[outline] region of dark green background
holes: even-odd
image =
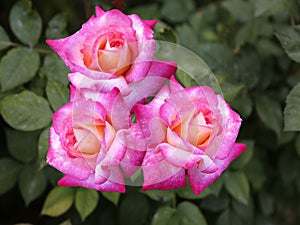
[[[95,192],[78,188],[56,188],[56,182],[62,174],[44,164],[52,113],[68,100],[68,83],[66,75],[68,71],[60,60],[45,43],[46,38],[60,38],[76,32],[93,12],[95,5],[100,4],[107,10],[112,7],[111,1],[57,0],[34,0],[22,20],[32,18],[33,28],[19,29],[15,23],[19,13],[9,22],[12,7],[17,1],[1,0],[0,5],[0,24],[4,30],[0,32],[0,159],[0,224],[30,223],[35,224],[57,224],[140,225],[144,224],[161,225],[169,224],[210,225],[300,225],[300,85],[300,27],[300,0],[227,0],[223,1],[169,0],[155,0],[151,1],[127,0],[123,11],[128,14],[136,13],[145,19],[156,19],[160,21],[155,30],[155,37],[159,40],[174,42],[186,47],[200,56],[210,67],[219,81],[225,98],[244,119],[238,141],[246,143],[248,147],[244,154],[233,163],[220,179],[199,196],[194,196],[189,188],[162,192],[142,192],[139,187],[128,187],[125,195],[108,194]],[[186,86],[194,85],[195,81],[188,79],[181,71],[175,75]],[[50,203],[58,207],[55,217],[46,215]],[[26,115],[27,120],[21,122],[17,119],[19,115]],[[45,201],[50,192],[51,202]]]

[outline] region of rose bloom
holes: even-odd
[[[66,38],[55,40],[46,40],[47,44],[53,48],[60,56],[71,71],[80,73],[92,79],[100,80],[117,79],[116,83],[130,83],[146,76],[153,60],[155,49],[155,42],[153,38],[153,28],[157,21],[153,20],[143,20],[135,14],[127,16],[118,10],[103,11],[100,7],[96,7],[96,16],[92,16],[82,27],[78,32]]]
[[[185,176],[188,175],[188,179],[195,194],[198,194],[219,177],[229,164],[245,150],[246,144],[235,143],[241,123],[241,120],[238,114],[232,110],[220,95],[216,95],[210,87],[200,86],[184,88],[172,77],[170,81],[170,89],[167,85],[162,89],[148,105],[136,104],[134,107],[136,118],[142,129],[147,146],[147,151],[142,165],[144,178],[143,190],[157,189],[162,190],[184,187],[186,184]]]
[[[59,109],[53,116],[53,125],[50,129],[50,148],[47,155],[47,163],[64,173],[66,175],[59,181],[59,185],[66,186],[81,186],[94,189],[101,191],[106,191],[125,192],[124,178],[120,166],[121,164],[125,175],[129,176],[135,172],[140,166],[145,153],[142,145],[143,143],[138,139],[141,134],[136,125],[131,125],[131,120],[129,111],[117,88],[106,94],[98,94],[97,101],[90,99],[82,98],[80,92],[71,86],[71,101]],[[134,149],[135,145],[138,149]],[[139,145],[133,143],[140,143]]]

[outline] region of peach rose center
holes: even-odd
[[[175,132],[181,137],[186,140],[193,145],[204,150],[205,150],[206,147],[209,141],[212,131],[212,125],[207,123],[205,117],[201,111],[198,113],[193,112],[195,111],[191,111],[186,117],[181,120],[179,124],[174,125],[174,126],[170,128]]]
[[[113,74],[117,76],[121,76],[126,74],[126,73],[130,68],[134,61],[136,57],[135,50],[135,43],[128,43],[124,37],[123,33],[110,33],[104,37],[100,37],[100,39],[96,41],[95,46],[95,50],[84,49],[82,50],[84,63],[88,68],[94,70]]]

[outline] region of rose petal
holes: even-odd
[[[191,167],[195,164],[202,159],[201,155],[194,155],[193,152],[188,151],[183,149],[174,147],[166,143],[159,145],[161,152],[162,156],[171,164],[174,166],[179,167],[185,168],[186,169]]]
[[[144,140],[144,136],[138,124],[134,124],[130,127],[130,131],[126,136],[126,148],[127,146],[126,152],[122,160],[121,161],[121,165],[126,176],[129,177],[132,175],[141,167],[143,159],[145,155],[146,151],[146,144]]]
[[[126,151],[126,134],[129,132],[126,130],[121,130],[117,132],[115,137],[113,141],[110,146],[107,146],[106,149],[101,149],[101,156],[97,159],[97,163],[101,163],[102,166],[118,166],[121,160],[124,156]],[[105,156],[103,159],[102,154],[105,154]]]
[[[144,21],[151,29],[155,27],[154,26],[158,23],[158,20],[144,20]]]
[[[94,167],[93,162],[89,162],[88,159],[82,158],[78,158],[70,157],[67,151],[63,148],[62,148],[59,135],[55,132],[54,128],[50,128],[50,146],[49,150],[47,154],[47,162],[48,164],[64,173],[72,176],[75,177],[80,180],[84,180],[88,178],[93,172],[94,170],[93,165]]]
[[[164,86],[159,92],[156,96],[149,104],[145,105],[138,104],[134,105],[133,110],[135,114],[137,122],[139,123],[143,133],[146,138],[150,137],[151,132],[149,128],[150,128],[150,121],[155,117],[159,118],[159,111],[161,106],[164,102],[164,100],[168,97],[169,93],[168,87]],[[161,127],[161,121],[156,121],[159,122],[158,127]],[[153,126],[155,126],[156,122],[153,122]]]
[[[111,25],[121,27],[127,27],[128,29],[132,29],[133,23],[132,18],[131,18],[120,11],[121,10],[114,9],[112,10],[107,11],[99,16],[97,16],[98,22],[99,24],[100,22],[102,26],[103,25],[105,24],[107,26]],[[87,25],[95,26],[96,25],[90,24]]]
[[[109,93],[115,87],[119,89],[123,96],[130,94],[130,90],[126,81],[124,77],[120,76],[116,78],[112,75],[111,75],[105,79],[93,79],[84,75],[80,73],[76,72],[77,73],[69,73],[68,77],[71,83],[78,89],[90,89],[99,92]]]
[[[185,172],[184,169],[182,169],[178,171],[175,171],[175,174],[169,177],[162,181],[158,182],[151,180],[152,179],[150,175],[150,174],[145,177],[144,176],[145,181],[142,188],[144,191],[151,190],[169,190],[177,188],[181,188],[186,186]],[[150,172],[146,172],[146,174],[148,173]]]
[[[108,182],[124,186],[124,177],[123,177],[121,169],[120,170],[119,166],[104,166],[100,164],[97,165],[95,171],[95,183],[98,184],[104,184]]]
[[[99,6],[96,6],[95,8],[96,16],[99,17],[103,15],[104,13],[105,15],[105,11]]]
[[[99,191],[110,192],[119,192],[124,193],[125,191],[125,185],[117,183],[112,182],[108,180],[105,182],[99,185],[95,183],[94,174],[91,174],[88,179],[84,180],[79,180],[74,177],[70,176],[67,175],[60,179],[58,183],[59,185],[64,186],[80,186],[82,187],[94,189]]]
[[[106,107],[108,118],[110,118],[112,125],[116,130],[129,128],[130,120],[131,118],[129,109],[124,99],[117,89],[114,89],[111,93],[110,91],[110,96],[105,99],[100,95],[99,96],[98,101],[103,102],[104,106],[105,107]]]
[[[158,91],[164,87],[162,86],[168,82],[168,78],[172,73],[176,71],[176,66],[175,64],[171,62],[167,62],[152,61],[146,63],[151,63],[151,66],[148,72],[146,77],[143,75],[139,77],[133,82],[129,85],[130,90],[131,88],[131,92],[129,95],[125,96],[125,99],[129,108],[132,108],[136,103],[144,100],[149,97],[153,95]],[[135,67],[136,66],[141,63],[136,63]],[[141,73],[137,73],[139,74],[141,75]]]
[[[227,158],[230,153],[231,149],[231,147],[234,143],[236,139],[241,125],[241,121],[242,121],[239,115],[232,110],[223,99],[221,96],[218,96],[218,107],[220,110],[221,115],[220,113],[221,118],[219,118],[220,128],[221,126],[222,132],[223,133],[218,134],[215,137],[213,141],[208,147],[205,152],[212,158],[216,157],[220,159],[224,159]]]
[[[162,190],[166,190],[183,187],[186,185],[185,172],[183,168],[172,166],[168,161],[163,158],[160,152],[155,153],[155,151],[148,151],[145,156],[142,168],[143,170],[144,177],[143,190],[150,190],[155,189]]]
[[[215,164],[218,168],[215,172],[211,173],[207,173],[203,171],[202,172],[198,170],[196,166],[189,169],[188,172],[188,178],[190,183],[193,190],[196,195],[200,194],[203,190],[217,179],[228,166],[232,160],[233,160],[237,157],[246,149],[246,145],[237,143],[231,147],[230,153],[227,158],[222,160],[218,159],[214,160]]]

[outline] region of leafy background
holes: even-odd
[[[192,193],[190,187],[169,191],[154,191],[142,192],[139,187],[128,187],[126,194],[110,193],[103,193],[81,188],[57,187],[56,182],[62,175],[44,163],[48,145],[49,129],[52,113],[69,100],[67,75],[68,70],[54,52],[45,45],[45,40],[64,37],[77,31],[92,13],[94,6],[99,4],[109,10],[112,6],[112,2],[107,0],[95,1],[79,0],[15,1],[1,0],[0,5],[0,113],[0,224],[11,224],[24,223],[28,224],[95,225],[140,225],[144,224],[159,225],[175,224],[202,225],[285,225],[300,224],[300,83],[300,0],[197,0],[155,0],[149,1],[127,0],[123,11],[127,13],[136,13],[145,19],[156,19],[160,21],[155,30],[156,39],[177,43],[190,49],[201,57],[211,68],[221,85],[225,98],[237,112],[241,114],[243,121],[239,141],[247,143],[248,148],[215,183],[197,197]],[[194,84],[191,80],[180,79],[186,87]],[[178,73],[178,78],[184,78]]]

